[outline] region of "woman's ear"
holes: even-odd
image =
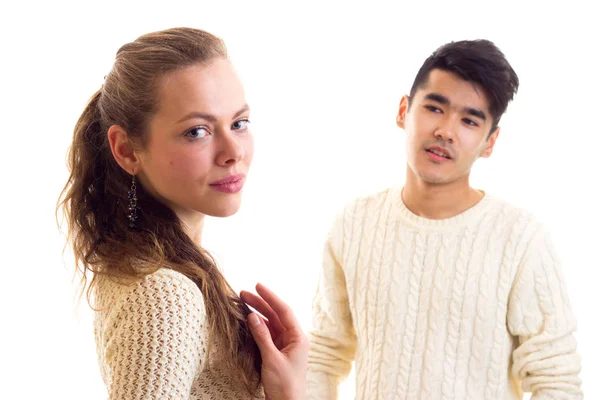
[[[119,166],[131,175],[135,175],[139,169],[139,159],[135,153],[134,148],[126,132],[118,125],[112,125],[108,130],[107,135],[112,154]]]

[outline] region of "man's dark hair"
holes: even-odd
[[[426,83],[432,70],[438,69],[457,74],[467,81],[478,83],[484,88],[489,100],[489,111],[493,117],[492,131],[496,128],[509,103],[518,90],[519,80],[517,75],[501,51],[491,41],[485,40],[463,41],[451,42],[440,47],[429,57],[425,61],[418,72],[413,83],[410,93],[410,99],[414,98],[415,92]]]

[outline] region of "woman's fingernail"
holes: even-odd
[[[251,313],[248,318],[248,320],[250,324],[252,327],[256,327],[260,325],[261,322],[259,317],[254,313]]]

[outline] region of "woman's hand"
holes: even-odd
[[[240,297],[248,305],[262,314],[265,318],[255,313],[251,313],[248,317],[248,322],[253,336],[260,350],[262,359],[262,382],[267,400],[296,400],[303,399],[305,395],[305,379],[307,367],[308,347],[308,341],[289,306],[263,285],[259,284],[255,288],[259,296],[245,291],[241,292]]]

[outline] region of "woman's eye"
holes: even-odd
[[[232,129],[240,131],[241,130],[245,130],[247,129],[250,122],[248,119],[243,119],[237,121],[232,124]]]
[[[206,128],[202,127],[195,127],[186,132],[185,135],[186,136],[192,139],[201,139],[207,136],[208,132]]]

